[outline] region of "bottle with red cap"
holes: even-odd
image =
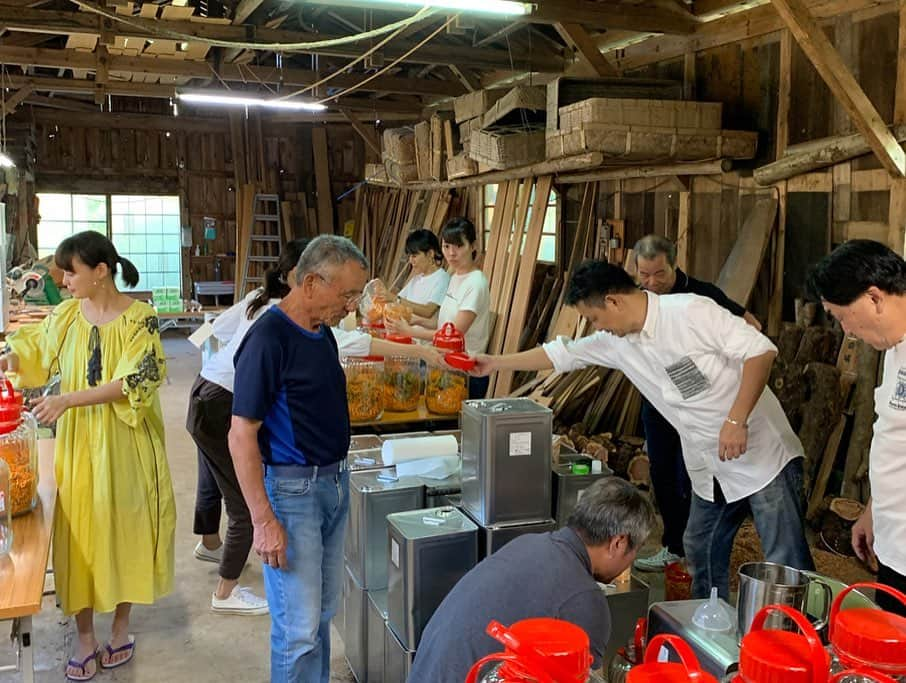
[[[882,675],[906,681],[906,617],[889,612],[867,607],[841,608],[846,596],[855,589],[868,588],[888,593],[906,606],[906,594],[884,584],[867,582],[852,584],[839,593],[832,605],[829,618],[829,635],[832,672],[836,674],[848,669],[857,669],[865,674]],[[858,674],[852,674],[852,681],[859,681]]]
[[[425,391],[425,401],[428,411],[436,414],[447,415],[457,415],[461,411],[461,402],[468,399],[468,376],[464,371],[452,369],[428,367]],[[458,354],[452,358],[464,358],[465,344],[465,337],[453,324],[447,322],[434,334],[433,345],[449,355]]]
[[[5,503],[12,516],[26,514],[35,508],[37,501],[38,467],[37,458],[37,423],[31,413],[24,410],[24,400],[21,393],[14,391],[11,383],[5,377],[0,380],[0,460],[4,460],[9,472],[9,490]]]
[[[474,664],[466,679],[466,683],[586,683],[593,660],[590,651],[590,641],[584,630],[570,622],[549,618],[534,618],[516,622],[508,629],[498,622],[492,621],[486,629],[487,633],[505,646],[505,651],[488,655]]]
[[[643,663],[631,669],[626,679],[626,683],[719,683],[713,675],[702,670],[699,661],[690,647],[683,639],[677,636],[668,634],[660,634],[652,638],[648,644],[645,653]],[[679,658],[680,662],[661,661],[661,650],[669,646]]]

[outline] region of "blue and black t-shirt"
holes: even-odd
[[[346,457],[350,441],[350,434],[345,377],[339,361],[337,343],[328,326],[322,325],[318,333],[304,329],[289,318],[280,308],[275,306],[260,317],[245,336],[234,357],[235,373],[233,415],[263,422],[258,438],[264,462],[270,465],[328,465]]]

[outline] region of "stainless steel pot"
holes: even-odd
[[[825,606],[829,606],[832,601],[832,588],[819,579],[802,571],[779,564],[766,562],[754,562],[742,565],[739,570],[739,590],[737,606],[738,626],[738,636],[740,640],[748,633],[756,614],[764,607],[775,604],[787,605],[805,614],[810,582],[814,582],[820,585],[826,593]],[[770,615],[765,624],[765,629],[797,630],[796,625],[780,613]],[[826,625],[829,609],[825,607],[824,614],[813,623],[817,630],[823,629]]]

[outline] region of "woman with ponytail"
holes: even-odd
[[[89,681],[100,668],[115,668],[131,661],[136,642],[129,632],[131,604],[151,604],[173,589],[175,505],[165,448],[164,425],[157,391],[166,373],[157,317],[153,308],[118,291],[115,278],[119,271],[123,283],[134,288],[140,276],[132,263],[118,254],[113,244],[102,234],[87,230],[64,240],[55,251],[55,262],[64,272],[63,282],[73,298],[58,305],[43,322],[22,327],[8,338],[8,350],[0,359],[0,371],[10,372],[20,388],[41,386],[57,371],[61,378],[61,395],[35,399],[30,405],[39,422],[57,422],[54,466],[58,495],[54,515],[53,552],[56,592],[65,615],[74,614],[79,635],[65,672],[68,680]],[[94,612],[115,612],[109,639],[102,648],[94,631]]]

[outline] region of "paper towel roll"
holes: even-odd
[[[385,466],[397,465],[397,463],[434,457],[453,456],[458,455],[458,445],[454,436],[450,435],[434,436],[385,440],[382,445],[382,458]]]

